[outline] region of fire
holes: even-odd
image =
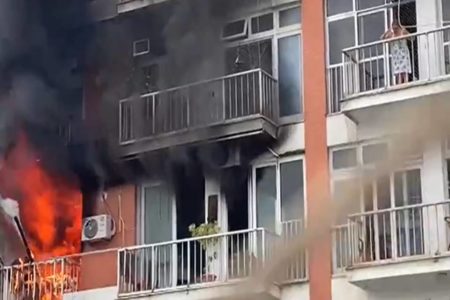
[[[20,218],[25,230],[31,250],[36,260],[43,260],[55,257],[79,253],[81,245],[80,241],[82,222],[82,196],[75,180],[68,180],[52,174],[43,167],[34,150],[27,141],[25,134],[20,134],[15,146],[10,152],[3,167],[0,172],[0,194],[18,200],[20,207]]]

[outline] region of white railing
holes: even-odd
[[[292,258],[283,274],[280,281],[285,282],[289,282],[306,280],[307,276],[306,257],[306,251],[301,250],[296,256]],[[281,236],[284,245],[289,247],[290,243],[297,237],[302,234],[303,234],[305,229],[303,220],[292,220],[288,221],[281,222],[282,232]]]
[[[118,279],[119,297],[141,294],[149,294],[177,289],[182,289],[209,284],[218,284],[233,280],[245,278],[252,275],[260,268],[264,266],[265,262],[274,255],[274,247],[278,237],[264,229],[251,229],[195,238],[191,238],[167,242],[124,249],[119,251],[119,266]]]
[[[327,88],[328,86],[327,97],[327,105],[328,113],[331,114],[336,113],[340,111],[340,104],[342,97],[342,86],[343,88],[342,79],[342,73],[343,71],[342,64],[331,66],[327,67],[327,79],[328,83]]]
[[[345,268],[350,265],[350,246],[349,248],[350,243],[348,225],[347,224],[343,225],[339,225],[332,228],[332,249],[333,269],[333,273],[336,274],[345,272]]]
[[[16,265],[0,268],[0,299],[5,300],[38,299],[60,299],[64,293],[68,293],[77,291],[78,287],[80,271],[80,263],[79,258],[58,258],[48,261],[29,263],[23,263]]]
[[[384,261],[392,261],[416,257],[433,257],[445,254],[450,254],[450,201],[445,202],[413,205],[358,214],[353,215],[349,217],[349,242],[348,246],[350,253],[351,260],[349,266],[356,266],[368,263],[374,263]]]
[[[385,40],[378,41],[354,47],[348,48],[343,50],[342,95],[343,100],[356,96],[362,93],[384,90],[414,82],[424,82],[432,80],[436,80],[450,74],[450,49],[449,45],[450,37],[450,27],[446,27],[424,32],[411,34],[406,36]],[[393,52],[396,52],[400,49],[404,48],[405,44],[408,48],[410,58],[406,57],[406,67],[400,67],[394,66],[394,63],[402,61],[398,59],[393,60]],[[332,84],[330,87],[336,89]],[[336,90],[336,95],[340,92]]]
[[[262,116],[273,122],[278,120],[278,88],[277,81],[270,75],[261,69],[257,69],[174,88],[147,94],[134,98],[121,100],[119,106],[119,140],[122,145],[165,134],[173,133],[195,128],[207,127],[254,116]]]

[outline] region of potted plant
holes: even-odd
[[[205,238],[198,241],[203,249],[205,250],[207,259],[206,260],[206,269],[204,272],[204,278],[201,279],[204,281],[212,281],[216,280],[219,269],[219,255],[218,255],[220,248],[219,242],[219,238],[215,237],[216,238]],[[212,223],[207,222],[199,225],[192,224],[188,227],[192,237],[204,237],[218,234],[221,230],[216,221]]]

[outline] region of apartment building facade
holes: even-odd
[[[109,241],[85,242],[81,254],[31,264],[2,267],[0,299],[20,299],[22,295],[41,300],[49,291],[66,299],[215,299],[231,297],[263,299],[359,299],[415,299],[443,300],[450,298],[450,213],[448,169],[450,165],[450,147],[446,139],[446,99],[450,94],[450,26],[450,0],[302,0],[203,1],[143,0],[93,0],[107,52],[100,52],[100,62],[88,76],[83,102],[88,120],[93,121],[99,112],[108,116],[108,144],[126,172],[140,175],[109,186],[96,199],[96,209],[91,215],[110,215],[114,221],[114,234]],[[323,219],[324,211],[340,200],[353,202],[352,209],[340,214],[327,225],[328,234],[312,240],[307,249],[300,249],[269,284],[241,285],[245,279],[257,275],[283,252],[284,246]],[[400,44],[407,48],[409,69],[401,74],[395,70],[393,52]],[[393,25],[395,19],[407,31],[397,37],[381,38]],[[36,275],[41,269],[54,274],[43,281]],[[390,168],[378,176],[379,166],[387,161]]]

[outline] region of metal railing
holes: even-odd
[[[280,281],[283,282],[289,282],[306,280],[307,276],[306,259],[306,251],[301,250],[296,256],[292,258],[287,267]],[[284,221],[281,223],[282,231],[281,237],[284,245],[289,246],[291,241],[295,238],[304,233],[305,225],[303,220],[292,220],[288,221]]]
[[[328,113],[331,114],[336,113],[340,111],[340,102],[342,98],[343,93],[342,89],[343,87],[342,78],[342,74],[343,70],[342,63],[338,65],[330,66],[327,69],[327,82],[328,80],[327,89],[328,87],[327,96],[327,105]]]
[[[414,82],[423,82],[438,79],[450,74],[450,49],[449,45],[450,37],[450,26],[424,32],[411,34],[393,39],[379,41],[349,48],[343,50],[342,96],[344,100],[362,93],[384,90]],[[330,88],[336,90],[336,94],[340,94],[335,85],[330,84]]]
[[[48,261],[29,263],[22,263],[7,267],[0,268],[0,299],[5,300],[14,300],[29,299],[36,300],[62,298],[63,294],[77,291],[78,287],[80,271],[80,262],[79,258],[58,258]]]
[[[393,261],[406,258],[419,257],[433,257],[441,255],[450,251],[450,201],[444,202],[413,205],[358,214],[350,216],[348,225],[349,235],[349,242],[348,246],[351,260],[349,266],[356,266],[364,264],[385,261]]]
[[[350,242],[348,226],[347,224],[343,225],[337,225],[332,228],[332,248],[333,270],[333,274],[337,274],[345,272],[345,268],[350,265],[351,260],[350,253]]]
[[[262,116],[275,123],[278,118],[278,90],[277,81],[270,75],[261,69],[257,69],[178,87],[152,93],[129,99],[121,100],[119,106],[119,140],[121,144],[130,143],[160,135],[184,131],[189,129],[207,127],[253,116]]]
[[[252,275],[260,268],[264,266],[265,262],[273,256],[274,247],[278,237],[264,229],[250,229],[202,237],[184,239],[124,249],[119,251],[119,269],[118,280],[119,296],[128,296],[138,294],[147,294],[158,293],[179,288],[186,289],[207,284],[222,283],[232,280],[245,278]]]

